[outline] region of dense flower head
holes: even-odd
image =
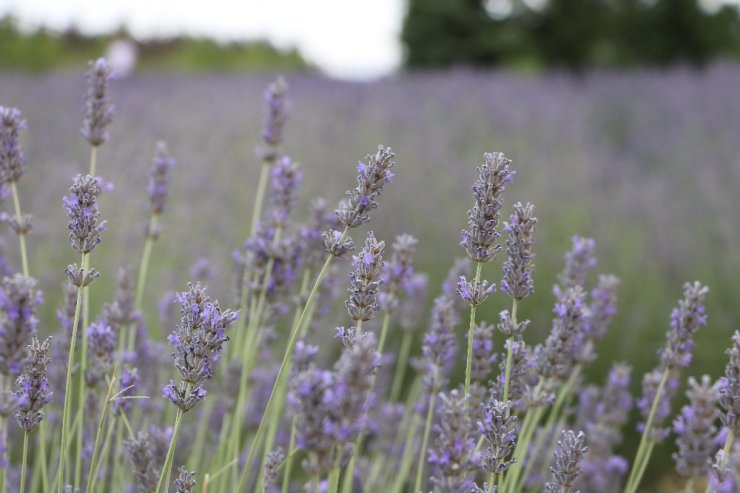
[[[585,295],[581,287],[576,285],[564,292],[556,304],[554,310],[556,317],[553,321],[551,332],[538,354],[537,367],[538,373],[545,378],[555,378],[562,381],[569,377],[573,368],[580,359],[583,348],[583,333],[586,316],[584,299]]]
[[[740,434],[740,399],[740,332],[736,331],[732,337],[732,347],[726,350],[729,360],[725,368],[725,375],[719,379],[718,385],[719,403],[724,412],[721,417],[724,425],[728,428],[734,430],[736,436]]]
[[[465,257],[461,257],[455,259],[442,284],[442,290],[444,295],[449,299],[453,301],[458,309],[461,309],[467,306],[467,302],[459,296],[457,290],[459,281],[462,277],[469,278],[472,274],[472,265],[469,258]]]
[[[494,293],[496,288],[495,284],[489,284],[488,280],[477,281],[474,279],[469,282],[465,276],[460,276],[457,286],[457,292],[460,296],[461,299],[471,306],[477,306],[487,299],[490,295]]]
[[[677,307],[671,312],[671,329],[668,333],[666,346],[660,352],[661,364],[662,368],[676,368],[689,366],[691,360],[691,352],[693,348],[693,336],[700,327],[707,325],[707,316],[705,311],[704,300],[708,290],[707,286],[703,286],[698,282],[684,284],[684,298],[678,302]]]
[[[129,413],[132,407],[132,401],[128,397],[134,396],[140,383],[137,368],[130,368],[125,366],[122,371],[119,380],[119,388],[117,394],[118,397],[111,403],[114,413]]]
[[[273,219],[276,225],[280,225],[284,226],[296,201],[297,190],[302,180],[302,172],[298,163],[292,160],[289,156],[285,155],[278,159],[272,169],[272,185],[270,198],[273,209]]]
[[[517,335],[512,338],[505,341],[504,346],[505,351],[499,360],[499,374],[495,381],[491,382],[491,399],[501,401],[503,397],[505,382],[507,353],[511,344],[512,355],[510,371],[509,386],[508,405],[512,410],[519,411],[526,409],[529,404],[528,399],[529,375],[533,368],[533,361],[529,349],[526,345],[521,335]]]
[[[12,108],[0,106],[0,175],[3,183],[17,182],[26,170],[26,159],[21,149],[19,132],[26,127],[26,122],[21,116],[21,112],[16,108]]]
[[[471,372],[471,380],[481,383],[485,383],[493,368],[497,358],[493,344],[493,337],[494,327],[484,322],[480,322],[474,327],[473,334]]]
[[[35,316],[35,310],[43,301],[42,292],[36,289],[36,281],[32,278],[15,273],[12,277],[4,277],[0,282],[0,374],[7,375],[17,375],[21,370],[21,366],[25,350],[36,333],[38,322]]]
[[[97,179],[89,175],[77,175],[74,179],[69,194],[63,200],[70,221],[68,227],[70,231],[69,237],[72,247],[79,252],[84,254],[89,253],[101,242],[100,233],[106,228],[106,221],[99,222],[100,213],[98,209],[97,197],[101,190]]]
[[[517,440],[518,434],[517,417],[511,414],[510,403],[505,403],[497,400],[493,400],[485,407],[483,420],[477,423],[478,431],[484,437],[489,445],[483,454],[481,465],[485,470],[496,475],[501,475],[515,462],[516,458],[509,459],[514,450]]]
[[[336,215],[331,212],[328,203],[325,199],[319,197],[312,200],[309,204],[309,219],[306,225],[300,228],[299,238],[302,245],[301,248],[304,253],[304,265],[308,268],[314,269],[319,267],[326,257],[322,232],[329,227],[333,227],[337,225],[337,220]]]
[[[507,337],[522,335],[531,322],[528,320],[514,322],[508,310],[502,310],[499,314],[499,322],[496,327],[503,334]]]
[[[708,375],[704,375],[699,384],[693,377],[689,378],[689,387],[686,394],[690,402],[682,408],[680,413],[673,422],[673,428],[677,437],[676,442],[679,451],[672,456],[676,464],[676,470],[682,477],[691,478],[706,474],[708,470],[708,464],[717,449],[717,436],[718,430],[715,423],[719,415],[716,405],[718,397],[717,387]]]
[[[599,275],[597,286],[591,291],[591,296],[592,300],[589,306],[589,314],[587,324],[589,335],[592,339],[602,339],[606,334],[607,330],[617,311],[616,305],[617,299],[616,291],[619,285],[619,280],[616,276],[610,275]]]
[[[423,273],[414,273],[406,284],[404,292],[406,296],[405,300],[400,306],[400,318],[399,322],[401,329],[409,331],[417,328],[420,326],[419,322],[422,318],[423,311],[427,305],[426,300],[428,288],[428,276]]]
[[[47,366],[50,360],[48,356],[50,347],[50,337],[41,343],[37,338],[33,337],[29,346],[24,370],[18,378],[16,384],[19,389],[15,394],[17,408],[15,416],[20,427],[26,432],[32,432],[44,418],[42,408],[51,402],[53,394],[49,389],[49,382],[47,376]]]
[[[440,404],[438,408],[438,423],[433,426],[437,435],[434,446],[429,451],[429,463],[433,465],[432,481],[441,491],[453,493],[468,491],[472,488],[472,479],[468,477],[470,472],[478,468],[480,464],[480,453],[476,451],[476,441],[473,437],[473,426],[469,411],[468,397],[457,390],[453,390],[448,393],[439,393]]]
[[[98,321],[90,325],[86,330],[86,337],[88,342],[89,358],[89,362],[85,377],[87,385],[92,387],[98,384],[108,373],[112,367],[116,345],[116,334],[108,324],[104,322]]]
[[[141,319],[141,314],[135,309],[134,290],[130,269],[122,267],[118,269],[117,278],[117,290],[113,302],[105,304],[102,309],[101,320],[108,324],[115,334],[119,334]]]
[[[571,239],[571,249],[564,255],[565,263],[564,270],[558,276],[559,285],[556,285],[553,289],[555,295],[560,296],[562,292],[577,285],[585,288],[588,272],[596,266],[596,258],[594,254],[596,244],[595,240],[577,235],[574,235]]]
[[[84,119],[81,134],[93,147],[99,146],[108,140],[109,136],[107,129],[111,122],[114,110],[108,92],[108,85],[112,70],[108,62],[104,58],[100,58],[89,64],[89,68],[86,74],[88,85],[84,109]]]
[[[331,255],[338,258],[343,256],[354,249],[354,245],[351,238],[348,234],[343,236],[341,232],[337,230],[332,229],[322,233],[322,237],[324,242],[325,251]]]
[[[133,468],[133,474],[136,481],[136,489],[137,493],[150,493],[156,490],[159,477],[159,467],[155,450],[155,446],[149,433],[139,431],[136,436],[129,439],[124,442],[124,449]]]
[[[383,256],[385,244],[383,241],[377,241],[373,233],[369,232],[366,238],[365,243],[359,254],[353,257],[352,263],[353,271],[349,275],[350,280],[349,297],[345,302],[350,317],[356,321],[366,321],[372,319],[380,307],[377,301],[377,293],[381,282],[381,274],[383,270]]]
[[[459,322],[459,317],[455,310],[453,303],[443,295],[434,300],[429,330],[424,334],[422,350],[425,361],[424,383],[431,392],[442,387],[444,383],[444,377],[454,359],[457,347],[454,328]]]
[[[679,386],[678,376],[676,370],[670,370],[667,381],[660,395],[657,395],[660,382],[664,371],[658,368],[643,375],[642,388],[643,390],[642,395],[637,401],[637,406],[644,421],[638,423],[637,428],[640,433],[644,432],[646,423],[654,400],[657,396],[658,402],[653,421],[648,437],[652,442],[659,443],[666,439],[670,433],[670,429],[660,425],[667,419],[671,411],[671,400],[677,393]]]
[[[550,469],[552,476],[551,481],[546,484],[545,489],[546,493],[571,493],[581,470],[580,463],[584,455],[588,450],[585,444],[585,436],[582,431],[576,432],[569,430],[563,430],[561,436],[554,454],[554,462]]]
[[[740,487],[740,441],[735,440],[726,457],[724,449],[719,450],[710,465],[709,476],[709,486],[715,493],[736,493]]]
[[[460,244],[466,251],[469,257],[478,262],[487,262],[493,259],[501,247],[497,242],[500,235],[498,229],[500,214],[503,204],[502,194],[507,184],[513,181],[514,172],[508,167],[511,162],[503,153],[484,153],[484,164],[477,169],[479,177],[473,184],[473,192],[475,200],[473,208],[468,211],[468,220],[469,230],[462,230]]]
[[[195,478],[196,474],[195,471],[188,471],[185,467],[181,466],[178,469],[178,475],[174,481],[174,487],[175,493],[193,493],[194,488],[196,484],[196,480]]]
[[[398,307],[399,303],[398,295],[402,292],[406,290],[414,275],[413,260],[418,240],[413,236],[406,234],[401,234],[396,237],[392,247],[392,252],[390,261],[386,263],[381,277],[383,284],[383,288],[380,294],[380,303],[383,309],[389,311],[393,311]]]
[[[290,107],[290,101],[288,97],[288,85],[283,77],[279,77],[269,85],[264,95],[266,106],[266,111],[263,122],[262,134],[262,138],[265,148],[258,149],[258,153],[266,162],[273,163],[277,158],[277,154],[275,150],[283,142],[283,132],[285,124],[287,120]]]
[[[170,154],[169,150],[165,142],[159,141],[157,146],[153,160],[153,164],[149,174],[149,180],[147,188],[147,192],[149,196],[151,213],[155,214],[161,214],[164,210],[168,193],[168,173],[175,165],[175,160]],[[149,232],[150,235],[156,236],[156,232]]]
[[[534,215],[534,206],[530,203],[523,205],[520,201],[514,205],[514,212],[510,218],[510,222],[504,224],[503,228],[509,237],[506,241],[506,251],[507,257],[503,267],[504,276],[501,285],[501,290],[515,299],[520,300],[525,298],[534,292],[533,274],[534,270],[533,260],[535,255],[533,251],[534,241],[534,232],[537,219]]]
[[[391,170],[395,164],[393,160],[395,156],[390,147],[385,147],[381,145],[375,154],[366,156],[365,161],[358,163],[357,168],[358,174],[356,187],[346,193],[346,198],[340,205],[336,212],[341,224],[349,228],[355,228],[369,221],[369,212],[378,206],[377,200],[386,184],[390,183],[393,175]]]
[[[219,359],[223,345],[228,339],[226,333],[238,317],[238,313],[227,310],[222,311],[217,301],[211,301],[200,284],[189,284],[189,290],[176,294],[176,301],[180,308],[181,320],[168,338],[168,342],[174,349],[172,355],[182,378],[180,385],[175,387],[172,382],[164,388],[164,396],[184,411],[190,410],[197,402],[205,397],[205,391],[201,385],[205,380],[210,379],[213,373],[213,367]]]
[[[268,492],[273,487],[277,480],[279,469],[285,459],[285,454],[282,448],[278,447],[278,448],[267,453],[265,463],[263,469],[262,490]]]

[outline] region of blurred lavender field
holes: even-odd
[[[523,316],[533,319],[533,338],[543,339],[549,326],[553,297],[550,290],[573,232],[596,238],[600,272],[611,272],[622,278],[618,319],[602,347],[593,371],[602,373],[611,361],[629,358],[639,373],[651,365],[668,325],[668,316],[684,281],[698,279],[712,288],[708,300],[710,329],[698,335],[692,375],[710,371],[716,377],[726,362],[721,352],[738,324],[736,273],[740,271],[740,195],[737,191],[740,180],[740,67],[719,65],[702,72],[677,69],[665,72],[597,73],[580,78],[555,74],[543,76],[463,72],[405,76],[371,84],[334,82],[315,75],[290,75],[292,108],[285,149],[303,166],[302,206],[318,194],[333,201],[354,181],[356,161],[380,143],[391,145],[398,156],[395,183],[386,193],[373,230],[383,240],[405,231],[419,237],[418,270],[430,272],[432,286],[439,285],[452,257],[464,254],[457,244],[470,202],[470,187],[484,151],[503,151],[514,160],[517,178],[507,192],[505,216],[515,201],[533,201],[539,218],[535,294],[523,307]],[[116,265],[138,265],[147,210],[146,179],[156,141],[164,138],[178,162],[172,177],[171,205],[163,218],[163,234],[155,249],[145,309],[151,315],[163,292],[180,288],[190,279],[189,266],[205,256],[218,268],[218,276],[208,282],[213,297],[232,299],[231,251],[245,239],[260,163],[255,154],[263,108],[262,92],[273,74],[188,75],[151,73],[111,83],[116,110],[110,141],[99,153],[99,170],[116,188],[102,198],[101,209],[110,226],[94,262],[103,274],[92,303],[98,307],[104,300],[101,290],[112,293]],[[74,259],[66,243],[65,218],[61,200],[73,175],[86,169],[89,150],[78,135],[84,85],[78,72],[36,77],[0,74],[0,102],[21,108],[29,125],[22,138],[30,166],[23,183],[23,210],[35,215],[36,225],[28,242],[31,262],[47,298],[42,319],[50,327],[61,290],[62,269]],[[481,318],[493,321],[506,300],[497,297],[482,310]],[[5,249],[13,257],[18,247],[8,239]],[[495,280],[499,262],[485,268]],[[132,230],[121,225],[142,224]]]

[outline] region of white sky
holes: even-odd
[[[222,40],[243,39],[267,39],[280,48],[297,47],[302,55],[331,75],[344,78],[363,79],[388,74],[401,64],[401,46],[398,40],[404,7],[403,0],[99,0],[0,0],[0,17],[10,12],[19,19],[22,26],[35,27],[42,25],[49,28],[62,30],[73,24],[86,33],[105,32],[125,24],[136,37],[168,36],[183,33],[212,36]]]

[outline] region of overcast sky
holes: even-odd
[[[263,38],[282,48],[297,47],[304,56],[332,75],[345,78],[371,78],[392,72],[401,63],[401,47],[398,40],[403,12],[403,0],[370,0],[360,1],[338,0],[0,0],[0,17],[10,12],[19,19],[23,27],[36,27],[40,24],[52,29],[63,30],[73,24],[86,33],[99,33],[109,31],[125,24],[136,37],[167,36],[185,33],[209,36],[224,40]]]

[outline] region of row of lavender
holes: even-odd
[[[416,240],[405,234],[395,240],[389,262],[384,262],[385,244],[369,232],[352,262],[346,306],[352,326],[335,330],[344,349],[331,369],[320,363],[319,344],[327,344],[325,318],[343,280],[336,262],[355,249],[349,232],[366,224],[391,178],[395,154],[382,146],[358,165],[357,183],[332,215],[324,200],[312,202],[312,222],[302,227],[291,219],[302,170],[280,150],[288,111],[287,88],[281,79],[271,86],[259,155],[263,163],[246,245],[235,253],[236,311],[221,309],[197,282],[173,298],[181,313],[168,339],[172,358],[163,358],[161,344],[152,340],[141,311],[151,257],[167,195],[167,173],[174,164],[163,145],[157,151],[148,189],[151,205],[138,276],[120,271],[118,295],[91,321],[90,302],[97,273],[90,261],[105,229],[97,203],[108,186],[96,173],[98,148],[107,141],[112,112],[107,87],[109,72],[104,59],[91,65],[83,135],[92,147],[89,174],[76,176],[64,202],[69,218],[70,241],[81,262],[67,267],[66,304],[58,313],[62,328],[54,339],[38,341],[34,311],[42,300],[32,277],[25,244],[32,222],[21,211],[17,184],[26,166],[18,137],[24,123],[18,110],[2,108],[2,180],[11,190],[16,214],[3,217],[18,237],[22,271],[3,279],[1,348],[4,457],[15,458],[3,467],[2,489],[116,491],[129,487],[154,493],[170,489],[172,466],[181,465],[174,480],[174,491],[205,491],[288,490],[331,491],[522,491],[544,487],[548,491],[619,491],[636,492],[648,466],[653,447],[671,434],[665,426],[681,378],[679,371],[690,363],[693,334],[707,322],[703,304],[707,289],[698,283],[685,284],[658,367],[643,378],[643,397],[636,402],[643,416],[642,441],[631,466],[615,453],[632,406],[629,366],[616,364],[603,388],[585,386],[583,374],[615,313],[617,279],[601,275],[595,288],[588,285],[588,271],[595,266],[594,241],[576,236],[553,292],[557,299],[550,336],[540,345],[528,346],[522,337],[530,322],[517,320],[518,304],[533,293],[534,206],[516,203],[509,221],[500,228],[504,188],[514,179],[510,160],[500,153],[486,154],[473,188],[475,201],[460,241],[469,259],[456,261],[434,304],[420,359],[410,358],[427,283],[412,267]],[[688,405],[673,424],[678,443],[677,468],[691,492],[696,481],[710,475],[709,490],[734,492],[740,448],[733,446],[740,387],[740,336],[735,336],[725,377],[714,385],[708,377],[689,382]],[[483,277],[483,266],[497,258],[502,228],[508,236],[500,290],[513,301],[495,326],[476,319],[477,307],[496,291]],[[466,352],[457,352],[455,331],[467,305],[470,309]],[[404,329],[399,351],[385,351],[388,334],[397,327]],[[504,335],[503,355],[493,351],[494,331]],[[452,372],[463,361],[465,380],[457,386]]]

